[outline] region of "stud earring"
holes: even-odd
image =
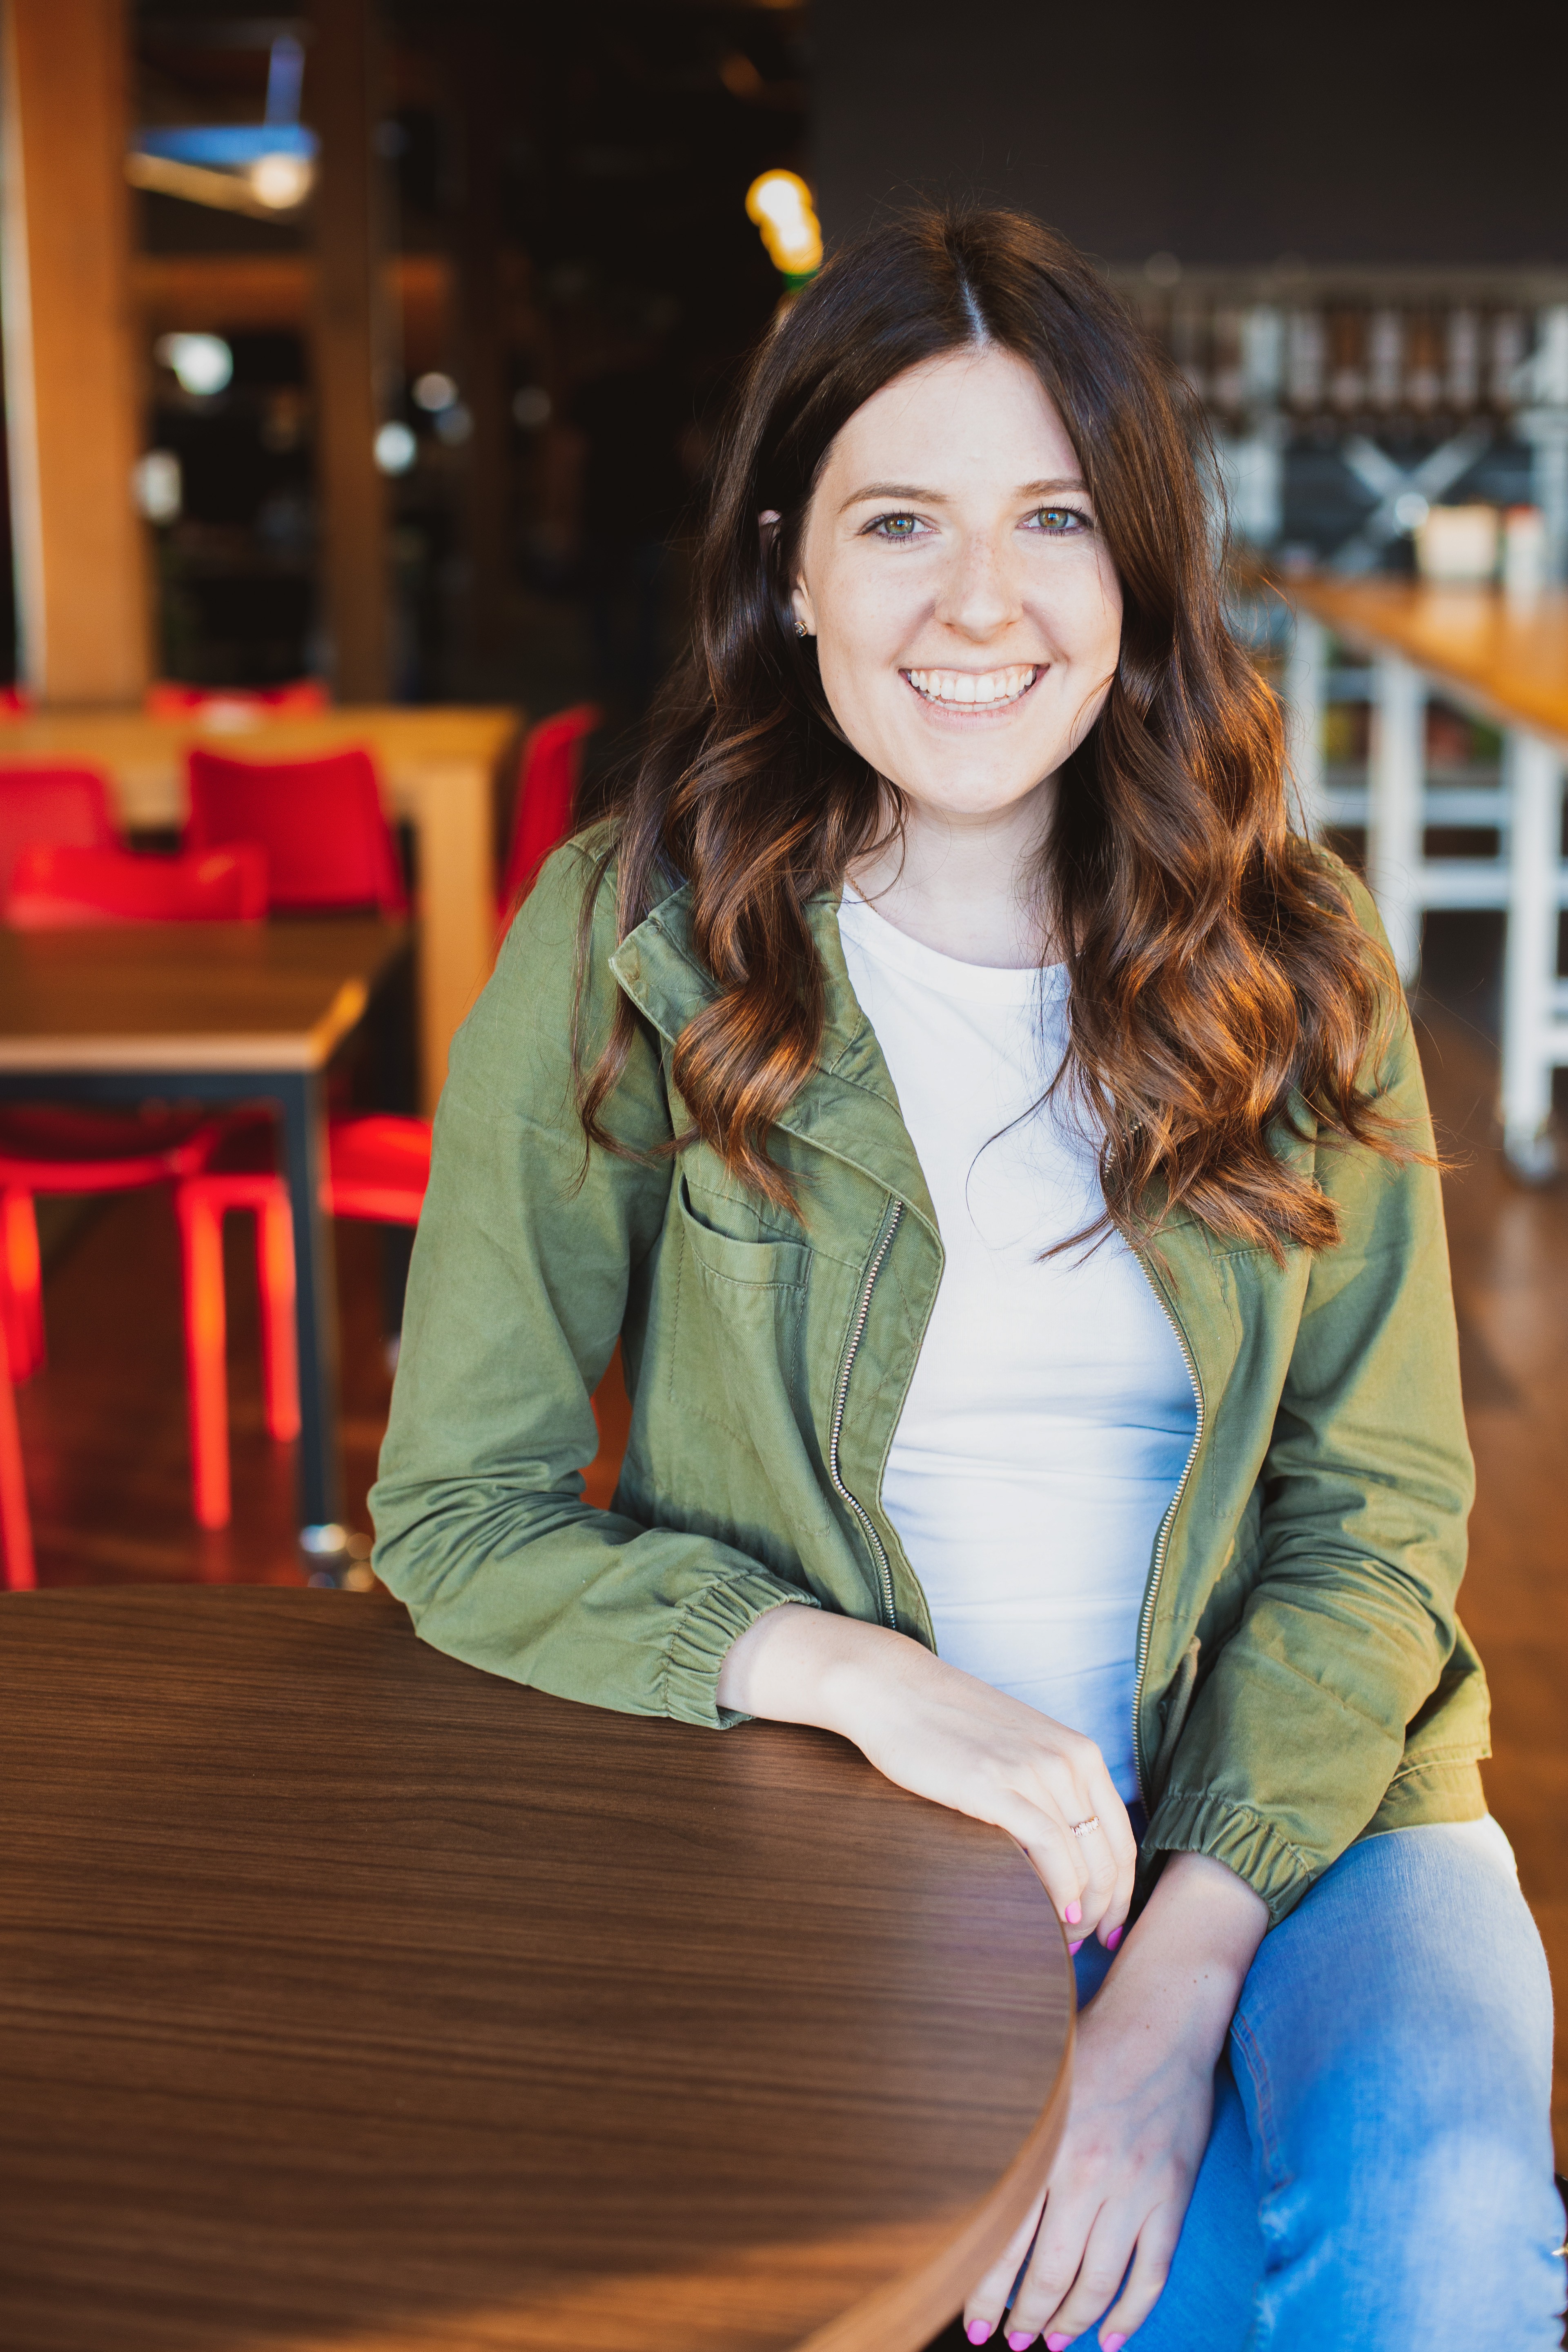
[[[798,616],[795,620],[795,629],[797,638],[805,639],[809,633]]]

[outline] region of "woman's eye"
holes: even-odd
[[[892,514],[877,518],[868,527],[869,533],[891,541],[908,540],[921,534],[923,528],[918,518],[908,514]]]
[[[1090,518],[1080,510],[1063,507],[1049,507],[1037,510],[1031,520],[1035,526],[1049,535],[1066,535],[1080,533],[1092,529]]]

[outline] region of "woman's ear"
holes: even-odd
[[[797,633],[802,635],[815,635],[816,630],[810,598],[803,582],[797,580],[791,593],[791,604]],[[779,510],[765,509],[759,512],[758,520],[764,549],[770,549],[776,536],[781,520]]]

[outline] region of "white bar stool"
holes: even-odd
[[[1446,699],[1473,709],[1476,704],[1449,679],[1432,681],[1397,655],[1375,655],[1369,681],[1373,722],[1365,793],[1331,785],[1323,751],[1324,719],[1330,696],[1329,633],[1312,615],[1299,612],[1283,681],[1297,796],[1303,825],[1314,836],[1329,825],[1366,825],[1368,877],[1403,982],[1413,985],[1419,968],[1423,915],[1430,908],[1502,908],[1508,917],[1502,992],[1500,1108],[1506,1155],[1520,1176],[1538,1181],[1558,1164],[1550,1128],[1552,1072],[1568,1065],[1568,982],[1557,977],[1558,915],[1568,903],[1568,871],[1560,854],[1564,757],[1563,750],[1521,728],[1505,729],[1501,784],[1496,787],[1431,786],[1425,772],[1425,712],[1434,683]],[[1428,826],[1483,827],[1498,831],[1501,845],[1496,857],[1428,859],[1424,851]]]

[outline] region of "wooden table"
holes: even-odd
[[[0,1863],[0,2184],[8,2341],[40,2352],[913,2352],[940,2329],[1025,2210],[1065,2118],[1073,1994],[1061,1933],[1036,1879],[1006,1837],[897,1790],[832,1736],[760,1723],[723,1734],[579,1707],[474,1672],[417,1643],[401,1610],[377,1595],[238,1589],[21,1594],[0,1600],[0,1751],[7,1794]]]
[[[185,817],[185,753],[195,742],[256,759],[302,757],[363,742],[378,761],[393,814],[412,823],[417,841],[422,1087],[426,1108],[432,1111],[445,1076],[449,1040],[490,972],[496,937],[494,835],[497,779],[519,740],[522,714],[509,708],[363,706],[300,719],[236,727],[150,719],[140,711],[55,709],[0,728],[0,763],[47,758],[76,760],[103,769],[112,785],[120,821],[125,827],[163,828],[182,824]]]
[[[1394,578],[1342,578],[1321,574],[1287,583],[1291,599],[1347,643],[1374,656],[1390,650],[1466,699],[1501,728],[1527,724],[1568,750],[1568,590],[1556,589],[1527,601],[1510,601],[1494,588],[1436,586]]]
[[[335,1050],[363,1017],[376,989],[409,950],[408,927],[362,919],[258,924],[115,926],[31,934],[0,929],[0,1099],[134,1101],[153,1097],[233,1103],[266,1099],[277,1104],[294,1220],[301,1421],[299,1458],[301,1523],[308,1549],[334,1550],[341,1542],[336,1318],[330,1223],[321,1207],[325,1160],[324,1072]]]
[[[1295,706],[1298,780],[1309,816],[1334,814],[1324,777],[1321,743],[1328,639],[1333,637],[1369,662],[1373,719],[1365,813],[1368,875],[1403,975],[1413,979],[1419,961],[1422,914],[1430,907],[1504,908],[1508,917],[1503,992],[1501,1114],[1508,1155],[1522,1174],[1548,1173],[1556,1160],[1550,1130],[1552,1070],[1568,1063],[1568,985],[1558,978],[1558,920],[1568,901],[1568,872],[1561,855],[1563,768],[1568,753],[1568,591],[1553,590],[1528,602],[1509,601],[1497,589],[1442,587],[1391,579],[1347,579],[1319,575],[1285,583],[1299,610],[1295,646],[1287,667],[1286,698]],[[1503,782],[1496,790],[1426,790],[1424,708],[1432,690],[1504,730]],[[1427,858],[1424,833],[1432,824],[1497,829],[1505,853],[1493,859]]]

